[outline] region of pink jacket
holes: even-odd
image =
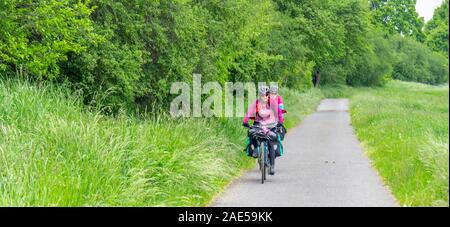
[[[283,112],[283,102],[280,96],[275,100],[270,100],[269,98],[269,102],[265,105],[259,100],[256,100],[253,104],[249,106],[248,111],[244,118],[243,123],[248,123],[249,119],[254,119],[256,123],[257,122],[261,123],[262,124],[274,123],[278,118],[278,122],[283,124],[284,123]]]

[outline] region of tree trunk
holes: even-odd
[[[316,69],[318,70],[315,70],[314,78],[313,79],[314,87],[319,87],[320,85],[320,69]]]

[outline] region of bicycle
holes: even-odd
[[[277,134],[271,130],[276,128],[276,122],[272,124],[264,125],[255,125],[248,127],[250,136],[256,138],[257,142],[257,147],[255,148],[258,154],[258,159],[259,169],[261,172],[261,183],[263,184],[267,177],[267,169],[270,168],[269,149],[269,141],[277,139]]]

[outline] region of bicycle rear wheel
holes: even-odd
[[[264,150],[263,155],[264,159],[263,164],[264,162],[264,180],[266,180],[267,176],[268,168],[267,164],[268,160],[268,144],[265,142],[264,141],[265,147],[264,145]]]

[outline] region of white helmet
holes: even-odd
[[[262,94],[266,94],[267,95],[269,91],[269,87],[264,85],[260,86],[259,86],[258,90],[260,95]]]
[[[278,86],[276,85],[271,85],[269,89],[270,93],[273,94],[278,94]]]

